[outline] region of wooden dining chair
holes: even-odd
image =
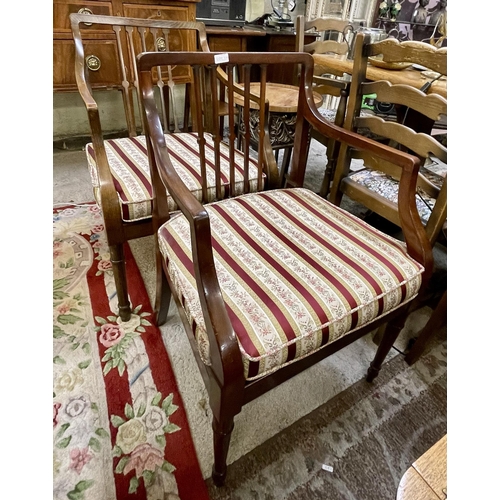
[[[75,46],[75,73],[79,91],[87,110],[90,129],[90,141],[85,148],[96,201],[102,210],[117,292],[118,312],[123,321],[128,321],[131,315],[131,307],[128,295],[123,245],[126,241],[152,234],[152,190],[145,136],[143,132],[143,116],[141,103],[137,95],[138,87],[137,54],[146,51],[168,52],[169,50],[208,51],[205,26],[201,23],[80,14],[70,14],[71,25]],[[226,162],[216,165],[209,161],[202,166],[206,171],[201,172],[201,159],[193,151],[196,147],[196,138],[192,133],[193,125],[190,119],[190,88],[192,77],[190,68],[167,65],[155,69],[155,91],[161,107],[161,117],[169,146],[175,153],[173,159],[175,167],[190,190],[201,201],[210,202],[216,189],[215,180],[215,169],[220,169],[227,174],[223,181],[224,185],[230,182]],[[108,86],[111,78],[122,82],[115,88],[122,94],[123,112],[128,129],[117,138],[107,137],[101,117],[108,111],[102,109],[95,96],[95,91]],[[95,46],[85,40],[87,30],[98,31],[107,41],[107,53],[95,53]],[[220,89],[224,88],[224,74],[221,70],[218,76]],[[202,188],[201,176],[206,175],[210,182]],[[159,291],[156,298],[155,311],[159,310]],[[173,199],[168,197],[170,208],[175,209]],[[237,171],[235,184],[242,182]],[[207,140],[211,143],[211,135]]]
[[[304,15],[298,15],[296,19],[296,51],[314,54],[329,54],[341,58],[346,58],[349,50],[349,46],[346,39],[346,32],[350,26],[348,21],[331,18],[319,18],[306,21]],[[323,102],[319,111],[324,118],[339,126],[343,125],[345,115],[350,78],[342,72],[334,72],[324,73],[322,68],[315,66],[313,81],[314,90],[323,96]],[[316,140],[326,147],[326,164],[325,171],[319,194],[324,197],[328,195],[336,160],[338,156],[339,143],[324,136],[314,129],[311,133],[311,138]],[[306,36],[310,36],[311,32],[317,34],[318,39],[310,43],[306,43]]]
[[[392,84],[387,81],[369,81],[365,75],[370,58],[381,57],[387,63],[412,63],[424,66],[438,75],[447,76],[447,48],[438,49],[428,44],[412,41],[400,42],[393,38],[371,43],[369,35],[357,34],[354,47],[354,65],[346,115],[343,126],[347,129],[370,135],[396,148],[416,154],[421,160],[422,164],[418,177],[416,201],[420,216],[432,245],[438,239],[446,222],[447,206],[447,147],[432,136],[432,125],[447,114],[447,100],[438,94],[426,94],[425,86],[436,76],[422,79],[422,90],[403,84]],[[345,195],[398,226],[400,222],[397,202],[400,182],[400,172],[389,163],[372,157],[364,151],[359,151],[344,143],[340,149],[329,198],[334,204],[339,205]],[[378,101],[398,106],[398,117],[361,113],[363,98],[367,95],[375,95]],[[363,168],[356,170],[351,169],[352,159],[363,160]]]
[[[173,296],[207,388],[213,417],[214,463],[212,477],[217,486],[223,485],[227,470],[226,460],[235,418],[244,405],[315,363],[350,344],[384,323],[388,323],[384,337],[368,370],[367,380],[373,381],[403,325],[407,310],[425,285],[433,265],[431,248],[416,209],[415,192],[420,160],[416,157],[379,143],[326,121],[317,110],[312,89],[314,61],[311,55],[304,53],[213,53],[143,53],[138,58],[141,94],[147,122],[146,134],[154,188],[153,217],[157,245],[164,272],[161,278],[168,282],[161,305],[168,307]],[[314,128],[329,138],[372,153],[400,167],[402,171],[399,208],[405,243],[384,234],[303,186],[310,128]],[[222,180],[217,184],[217,200],[204,205],[193,195],[178,174],[173,162],[175,151],[165,139],[154,91],[154,67],[188,65],[193,73],[193,99],[197,113],[193,118],[197,124],[197,156],[202,160],[212,154],[222,162],[225,155],[223,145],[227,145],[230,162],[235,168],[225,189]],[[298,64],[301,76],[296,129],[290,173],[285,188],[267,189],[270,154],[265,138],[268,117],[266,91],[267,74],[277,65],[291,69]],[[217,126],[217,72],[221,61],[225,65],[230,83],[234,70],[240,65],[244,68],[242,118],[245,122],[242,152],[244,158],[243,189],[237,189],[234,182],[238,166],[233,160],[237,154],[233,115],[229,114],[230,136],[223,139]],[[260,83],[259,106],[261,128],[256,156],[251,154],[249,128],[250,112],[249,77],[257,74]],[[250,174],[253,168],[259,172],[256,189],[252,193]],[[167,190],[181,212],[172,213],[166,194]],[[231,83],[228,94],[230,107],[234,104]],[[209,183],[206,179],[201,183],[205,192]]]

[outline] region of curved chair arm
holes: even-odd
[[[153,187],[161,180],[161,185],[168,186],[170,194],[189,223],[191,232],[192,252],[198,290],[203,290],[200,298],[206,325],[210,348],[211,367],[220,385],[243,378],[243,365],[236,336],[226,311],[225,305],[217,278],[211,243],[210,223],[207,211],[185,185],[174,168],[169,156],[159,116],[155,113],[156,105],[154,97],[151,73],[140,72],[140,76],[146,121],[146,132],[152,138],[148,142],[148,148],[153,150],[149,153],[156,167],[152,169]],[[155,192],[154,199],[164,210],[168,210],[165,200],[165,189],[161,193]],[[163,212],[158,214],[158,219],[154,216],[155,234],[161,222],[169,215]]]
[[[75,39],[75,76],[77,85],[87,111],[91,132],[91,138],[96,157],[96,167],[98,171],[98,177],[101,196],[101,200],[103,215],[107,227],[113,226],[123,237],[121,225],[115,222],[121,220],[121,210],[113,179],[105,150],[98,107],[93,95],[85,73],[87,70],[84,61],[84,50],[81,38],[78,35]],[[111,240],[110,244],[114,244]]]
[[[335,125],[325,120],[317,110],[314,101],[312,86],[314,60],[310,54],[304,54],[305,59],[301,79],[297,122],[296,131],[297,137],[302,137],[302,142],[294,145],[295,152],[292,163],[289,184],[298,186],[304,180],[300,178],[299,157],[305,157],[305,149],[307,145],[303,138],[308,135],[302,132],[303,127],[312,126],[325,136],[340,141],[344,149],[350,146],[360,150],[365,150],[401,168],[401,177],[398,203],[398,207],[402,230],[406,242],[408,254],[424,265],[425,269],[423,280],[425,286],[432,273],[433,263],[432,248],[418,212],[414,195],[416,188],[421,161],[417,156],[402,152],[361,135]]]

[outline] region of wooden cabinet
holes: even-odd
[[[246,26],[241,28],[239,27],[228,27],[206,26],[208,46],[212,52],[236,52],[240,51],[259,52],[294,52],[296,41],[295,33],[291,31],[280,31],[270,28]],[[290,68],[285,67],[281,69],[274,67],[268,69],[268,81],[276,83],[290,84],[294,80],[294,76],[290,72]],[[306,43],[312,43],[317,38],[313,35],[306,35]]]
[[[69,19],[69,13],[80,12],[98,15],[111,15],[129,17],[153,19],[165,19],[183,21],[196,21],[196,5],[200,0],[107,0],[53,0],[53,87],[55,91],[77,91],[74,73],[74,48]],[[84,29],[84,45],[98,62],[98,69],[91,72],[92,85],[96,88],[117,88],[120,83],[120,71],[115,36],[109,27],[88,25]],[[194,50],[190,41],[178,39],[171,50]]]

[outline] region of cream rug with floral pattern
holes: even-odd
[[[133,307],[133,317],[128,323],[122,323],[116,314],[116,294],[101,212],[94,203],[56,209],[53,213],[53,474],[53,498],[69,500],[178,499],[208,499],[207,490],[200,471],[184,408],[160,333],[152,323],[152,311],[139,271],[127,245],[126,250],[130,296]]]

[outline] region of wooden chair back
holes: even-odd
[[[126,241],[153,234],[152,217],[152,204],[148,160],[143,135],[144,127],[142,105],[138,95],[138,71],[136,57],[140,52],[149,51],[166,52],[170,50],[209,51],[204,23],[144,19],[76,13],[71,13],[70,20],[75,49],[75,73],[78,89],[86,109],[90,127],[90,141],[85,147],[96,200],[102,211],[113,267],[113,274],[116,287],[117,312],[123,321],[128,321],[131,315],[131,309],[127,288],[124,245]],[[189,98],[192,75],[189,67],[175,68],[171,64],[154,68],[154,83],[156,95],[159,101],[162,126],[165,133],[178,132],[182,126],[185,131],[190,127],[189,121],[190,109]],[[95,96],[95,91],[114,89],[121,93],[123,105],[122,110],[114,101],[101,103]],[[116,130],[116,125],[105,122],[106,114],[123,117],[126,130]],[[90,31],[106,41],[97,47],[85,38]],[[183,116],[179,114],[183,104],[176,99],[185,99]],[[160,308],[156,302],[155,311]]]
[[[426,227],[431,243],[435,242],[446,219],[447,195],[447,179],[426,172],[426,164],[438,163],[446,172],[447,156],[447,147],[431,135],[433,124],[447,114],[447,99],[437,94],[427,94],[425,87],[434,77],[447,74],[447,48],[438,49],[426,43],[413,41],[400,42],[392,37],[372,44],[368,35],[358,34],[355,40],[354,53],[354,66],[344,127],[350,130],[368,132],[392,146],[416,155],[422,160],[422,166],[418,178],[418,189],[436,201]],[[343,145],[339,154],[339,160],[329,198],[338,205],[344,194],[368,207],[372,210],[395,224],[401,225],[396,204],[373,190],[354,181],[349,167],[353,158],[362,159],[366,168],[383,173],[396,180],[400,180],[400,170],[387,162]],[[382,58],[386,64],[418,64],[436,73],[422,79],[422,89],[402,84],[394,85],[387,81],[369,81],[366,76],[367,67],[373,57]],[[394,104],[398,109],[398,117],[361,113],[361,107],[365,95],[375,95],[379,102]]]
[[[70,17],[72,30],[76,51],[75,55],[76,79],[79,90],[87,106],[97,106],[91,92],[100,88],[94,81],[93,74],[105,71],[118,74],[121,81],[116,88],[122,92],[125,116],[129,136],[133,137],[143,132],[141,103],[138,97],[138,77],[136,57],[139,53],[149,51],[167,52],[171,50],[202,51],[209,51],[205,26],[202,22],[194,22],[138,19],[122,17],[72,13]],[[187,99],[184,112],[184,128],[189,114],[189,87],[192,77],[187,68],[179,69],[168,66],[155,68],[155,82],[162,108],[162,120],[166,131],[173,129],[178,131],[181,125],[177,116],[176,99],[179,93],[174,90],[176,85],[187,84]],[[101,60],[92,50],[85,40],[86,31],[96,29],[105,34],[112,48],[112,57]]]
[[[351,26],[348,21],[330,18],[319,18],[307,21],[302,14],[296,17],[296,51],[312,54],[327,54],[344,59],[348,57],[349,47],[346,37],[348,31]],[[319,111],[332,122],[339,126],[343,125],[346,110],[349,81],[342,72],[332,72],[325,74],[322,68],[315,65],[313,81],[314,91],[323,96],[323,104]],[[326,197],[330,187],[339,145],[332,141],[328,141],[325,137],[313,130],[311,137],[327,147],[326,155],[327,159],[323,180],[320,190],[320,195]],[[306,35],[310,34],[311,30],[318,35],[318,39],[310,43],[306,43]]]

